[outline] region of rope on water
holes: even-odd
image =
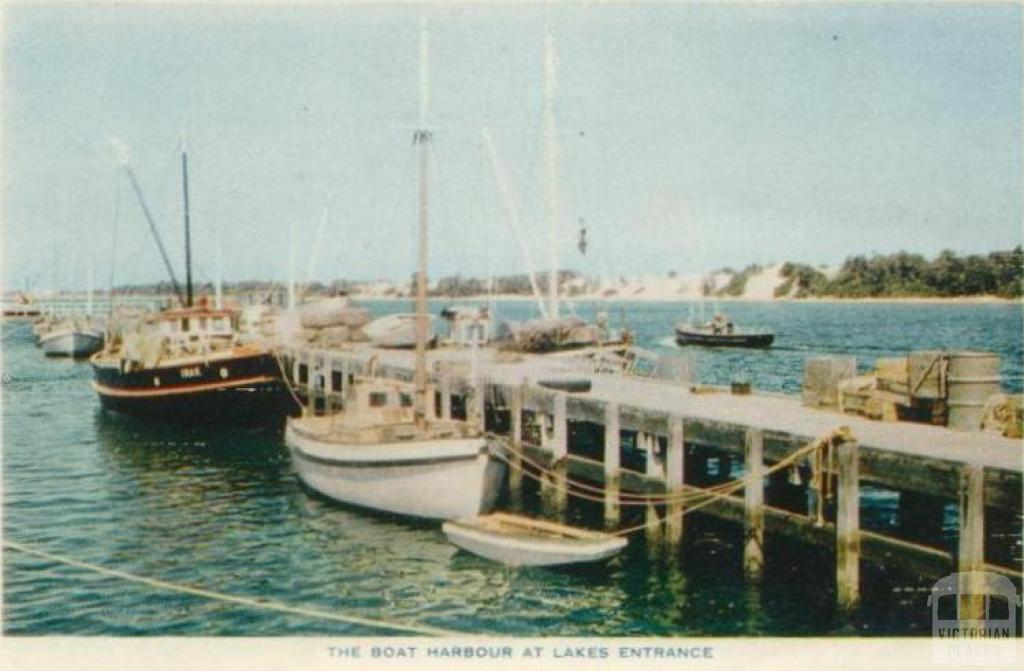
[[[167,591],[171,591],[254,608],[274,611],[378,629],[382,629],[419,635],[447,637],[460,636],[477,636],[475,634],[410,623],[391,622],[283,604],[252,598],[232,595],[128,573],[53,554],[5,539],[3,543],[3,548],[74,567]]]

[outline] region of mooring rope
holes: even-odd
[[[5,539],[3,543],[3,548],[85,570],[156,588],[249,607],[280,612],[378,629],[384,629],[420,635],[446,637],[479,635],[470,633],[417,624],[392,622],[277,603],[253,598],[237,596],[133,574],[100,566],[47,552]]]
[[[275,348],[271,348],[270,351],[276,362],[279,370],[282,376],[282,382],[285,386],[298,407],[304,411],[305,409],[305,405],[300,399],[294,390],[287,374],[279,351]]]
[[[624,494],[620,493],[618,504],[623,506],[682,505],[682,510],[671,513],[654,524],[647,522],[615,531],[613,535],[627,535],[697,511],[744,488],[746,484],[745,477],[729,481],[707,488],[663,494]],[[546,483],[545,476],[565,481],[568,493],[579,499],[603,503],[606,498],[571,490],[573,487],[605,493],[603,489],[571,479],[529,458],[523,451],[514,449],[509,440],[507,449],[538,470],[539,474],[532,473],[519,462],[498,452],[497,457],[530,478],[542,484]],[[791,466],[807,455],[829,446],[836,439],[850,440],[849,427],[842,426],[795,450],[781,460],[764,469],[763,476],[769,475]]]

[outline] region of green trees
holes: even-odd
[[[844,297],[884,297],[937,296],[941,297],[995,295],[1010,298],[1021,296],[1024,273],[1024,256],[1021,245],[1012,250],[992,252],[986,256],[978,255],[959,256],[951,250],[945,250],[930,262],[920,255],[901,252],[892,255],[856,256],[847,259],[834,279],[817,288],[814,295]]]

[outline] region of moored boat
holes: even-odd
[[[572,527],[557,523],[504,513],[447,521],[442,528],[450,542],[468,551],[494,561],[513,566],[549,566],[597,562],[607,559],[622,550],[628,543],[626,538],[606,533]]]
[[[432,408],[425,423],[417,424],[413,406],[413,388],[409,383],[358,377],[346,387],[343,410],[332,415],[288,419],[285,437],[297,474],[308,487],[334,500],[383,512],[432,519],[449,519],[476,515],[491,510],[502,485],[504,467],[491,450],[495,449],[477,428],[467,422],[439,419]],[[433,398],[433,390],[428,388],[427,398]]]
[[[438,417],[434,391],[427,381],[426,354],[428,343],[427,282],[428,170],[431,133],[426,127],[425,105],[420,129],[415,131],[413,140],[420,153],[419,208],[415,315],[398,322],[408,325],[400,332],[412,331],[415,348],[414,383],[375,379],[371,368],[367,376],[351,377],[343,382],[343,405],[339,411],[320,417],[312,415],[288,419],[285,436],[298,476],[308,487],[334,500],[385,512],[431,519],[445,519],[476,515],[488,511],[496,501],[505,467],[483,434],[481,423]],[[426,91],[426,23],[421,24],[421,91]]]
[[[91,355],[103,348],[104,340],[104,333],[88,324],[78,325],[72,322],[54,328],[40,337],[38,343],[46,356],[57,357],[84,358]]]
[[[286,387],[275,353],[262,346],[240,342],[234,328],[234,316],[231,310],[213,310],[201,307],[178,309],[148,315],[137,325],[112,338],[108,345],[90,359],[94,374],[93,386],[104,409],[134,416],[186,422],[217,421],[228,423],[260,423],[278,421],[287,414],[299,410]]]

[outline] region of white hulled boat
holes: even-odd
[[[449,519],[476,515],[491,509],[497,497],[504,469],[478,424],[437,417],[432,388],[427,384],[426,353],[428,343],[427,284],[428,173],[431,132],[426,129],[427,57],[426,25],[421,23],[421,127],[413,134],[420,156],[417,293],[414,325],[416,350],[414,383],[378,380],[371,377],[351,377],[344,381],[345,393],[341,411],[321,417],[308,415],[288,420],[285,437],[299,478],[313,490],[338,501],[380,511],[432,519]]]
[[[477,428],[464,421],[439,419],[431,408],[425,422],[418,424],[415,415],[412,384],[395,381],[356,377],[346,387],[343,411],[332,415],[288,419],[285,437],[298,475],[308,487],[330,498],[346,503],[392,513],[434,519],[451,519],[477,515],[493,508],[503,477],[503,464],[494,459],[488,442]],[[433,399],[433,389],[428,387],[428,397]]]
[[[79,358],[89,356],[102,349],[104,342],[104,332],[89,321],[75,320],[69,320],[57,324],[39,337],[39,345],[46,356]]]

